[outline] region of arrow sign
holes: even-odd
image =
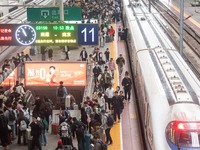
[[[41,17],[44,17],[46,19],[49,15],[49,11],[47,10],[41,10]]]

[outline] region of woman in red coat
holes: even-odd
[[[112,41],[114,40],[115,31],[112,26],[111,26],[108,32],[109,36],[110,36]]]

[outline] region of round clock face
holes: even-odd
[[[36,37],[36,32],[34,28],[29,25],[22,25],[18,27],[15,33],[16,40],[22,45],[30,45],[35,41]]]

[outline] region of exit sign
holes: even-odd
[[[60,9],[57,7],[47,7],[45,8],[27,8],[27,20],[30,21],[60,21]],[[78,21],[82,20],[82,12],[80,7],[64,7],[64,21]]]

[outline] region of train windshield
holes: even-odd
[[[174,122],[176,121],[169,123],[166,129],[166,136],[169,142],[176,145],[180,148],[199,148],[200,146],[200,122]]]

